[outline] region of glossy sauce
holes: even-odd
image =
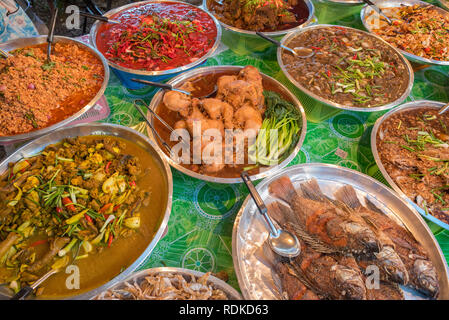
[[[218,78],[225,75],[237,75],[239,72],[229,71],[223,71],[221,72],[216,72],[189,79],[193,84],[196,90],[191,93],[195,97],[199,97],[212,93]],[[246,168],[250,167],[249,174],[253,175],[258,174],[263,167],[268,168],[265,166],[261,166],[254,164],[248,164],[247,158],[247,154],[245,154],[245,164],[238,164],[233,167],[227,166],[218,172],[216,173],[205,173],[205,175],[223,178],[235,178],[240,177],[241,172]],[[160,103],[156,108],[156,113],[172,127],[173,127],[176,122],[183,119],[179,114],[166,108],[161,99]],[[168,143],[171,148],[179,142],[174,141],[170,141],[170,131],[158,121],[156,119],[153,123],[156,130],[160,135],[162,139]],[[293,103],[286,93],[282,89],[281,91],[276,83],[268,79],[264,78],[263,81],[263,88],[267,91],[273,91],[279,94],[285,100]],[[197,172],[198,170],[198,165],[194,164],[182,164],[182,166],[192,171]],[[160,148],[166,152],[165,148],[159,143]],[[147,116],[151,119],[151,114]]]
[[[40,298],[51,299],[57,299],[81,294],[94,289],[106,283],[119,274],[128,267],[140,256],[150,243],[158,230],[164,215],[167,202],[167,191],[168,187],[164,176],[163,169],[157,161],[144,150],[135,144],[117,137],[113,138],[125,142],[126,146],[122,153],[136,156],[140,161],[143,171],[137,183],[141,190],[149,190],[151,193],[149,205],[146,207],[142,206],[140,210],[141,218],[141,224],[138,230],[127,238],[119,238],[113,242],[110,248],[105,248],[99,253],[92,253],[86,258],[75,261],[80,271],[80,290],[70,290],[65,287],[66,279],[71,275],[62,272],[53,276],[42,286],[44,290]],[[105,136],[89,136],[80,138],[84,140],[94,140]],[[39,249],[43,255],[48,249],[48,245],[41,245]],[[151,174],[151,179],[146,178]]]
[[[214,45],[217,34],[217,30],[213,19],[205,12],[191,5],[168,2],[156,2],[134,7],[114,14],[111,18],[120,21],[120,24],[109,24],[103,23],[99,28],[96,40],[98,49],[110,60],[119,65],[127,68],[154,71],[173,69],[179,67],[189,64],[205,55]],[[205,51],[191,56],[181,49],[176,49],[176,56],[165,62],[159,59],[150,59],[156,64],[149,70],[144,63],[136,60],[131,62],[119,60],[108,51],[118,40],[121,33],[126,30],[131,30],[130,27],[139,27],[141,24],[141,18],[147,16],[154,16],[162,18],[167,18],[171,21],[189,21],[198,20],[203,29],[201,32],[193,33],[194,37],[199,38],[203,44]],[[184,45],[189,46],[189,38]]]

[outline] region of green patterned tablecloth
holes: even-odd
[[[228,185],[221,185],[204,182],[190,177],[172,169],[174,182],[173,206],[166,236],[158,244],[149,258],[141,265],[141,269],[162,266],[183,267],[203,271],[225,271],[229,274],[231,285],[238,288],[233,266],[231,241],[233,224],[236,214],[248,193],[242,184]],[[372,156],[369,139],[373,123],[382,113],[336,112],[317,103],[294,88],[283,75],[276,61],[276,50],[272,47],[261,48],[242,39],[232,38],[225,34],[222,41],[227,45],[221,45],[216,55],[207,61],[206,65],[254,65],[263,72],[278,79],[298,95],[306,110],[308,119],[306,139],[300,153],[290,164],[318,162],[335,164],[360,171],[383,181]],[[146,132],[145,125],[131,104],[137,97],[149,102],[153,94],[151,88],[140,91],[129,91],[122,86],[116,77],[112,75],[105,95],[111,108],[111,114],[106,121],[132,127],[142,132]],[[407,100],[426,99],[448,101],[449,85],[449,67],[429,67],[415,72],[415,81],[412,92]],[[359,15],[361,6],[351,7],[314,2],[319,23],[339,24],[363,29]],[[442,231],[433,224],[432,227],[447,259],[449,259],[449,231]],[[248,53],[252,49],[258,53]],[[233,50],[227,48],[232,46]]]

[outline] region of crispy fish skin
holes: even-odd
[[[365,222],[362,223],[351,218],[349,214],[345,212],[328,201],[316,201],[303,197],[297,193],[291,181],[288,177],[284,176],[271,183],[269,187],[270,194],[288,203],[295,213],[297,218],[295,222],[304,226],[308,233],[317,237],[323,242],[339,251],[358,253],[372,253],[379,252],[381,246],[374,232],[367,226]]]
[[[374,227],[386,234],[395,245],[395,250],[403,262],[409,274],[409,285],[431,297],[437,298],[439,294],[439,283],[437,273],[425,250],[409,231],[399,225],[378,209],[371,205],[371,209],[366,208],[357,200],[351,194],[355,192],[352,187],[346,186],[344,190],[340,191],[342,194],[345,193],[347,198],[352,199],[348,204],[353,207],[356,211]]]
[[[343,198],[344,201],[338,198],[339,194],[337,190],[337,200],[329,199],[321,190],[315,178],[309,181],[301,184],[301,190],[303,194],[313,200],[322,201],[329,201],[350,215],[351,219],[357,223],[371,229],[375,234],[380,246],[379,252],[370,252],[363,254],[358,254],[357,259],[363,259],[367,265],[374,265],[378,267],[382,274],[384,280],[390,280],[402,284],[406,284],[409,280],[407,269],[399,256],[394,249],[394,244],[388,236],[378,229],[373,229],[371,225],[355,210],[350,206],[345,203],[348,202],[359,201],[354,189],[351,187],[354,192],[349,199]]]
[[[301,255],[289,261],[296,275],[301,279],[318,294],[329,298],[338,300],[347,299],[362,300],[366,299],[366,289],[363,277],[353,257],[348,257],[336,255],[322,254],[310,248],[306,243],[299,239],[301,246]],[[268,206],[268,212],[281,226],[291,232],[288,219],[295,216],[291,209],[275,201]]]
[[[287,263],[279,262],[276,266],[276,272],[280,275],[282,287],[286,294],[289,300],[320,300],[320,297],[311,290],[306,287],[295,275],[293,270],[291,270],[291,266]]]
[[[377,288],[367,288],[367,300],[404,300],[404,296],[401,290],[397,284],[396,283],[380,282],[378,290]]]

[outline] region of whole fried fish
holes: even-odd
[[[396,283],[380,282],[379,287],[380,288],[367,288],[367,300],[404,300],[404,296],[402,291]]]
[[[355,210],[354,210],[343,201],[337,198],[337,200],[329,199],[321,190],[316,179],[312,179],[309,181],[301,184],[300,188],[303,194],[312,200],[323,202],[332,202],[336,207],[341,209],[345,214],[349,216],[351,220],[370,229],[374,232],[380,247],[379,252],[355,252],[358,260],[362,260],[366,266],[373,265],[379,268],[383,276],[382,280],[392,281],[401,284],[406,284],[409,280],[408,272],[403,262],[397,253],[396,253],[394,244],[389,237],[380,230],[371,228],[373,227]],[[357,197],[357,196],[354,190],[354,196]]]
[[[351,256],[324,254],[316,251],[299,238],[301,246],[301,252],[299,256],[290,260],[288,266],[289,274],[294,274],[301,282],[314,291],[317,295],[332,299],[349,299],[362,300],[366,299],[366,289],[363,276],[354,258]],[[278,222],[282,227],[291,232],[294,232],[290,226],[292,222],[288,220],[295,216],[290,208],[277,202],[273,202],[268,207],[268,212],[272,218]]]
[[[356,253],[376,253],[380,251],[381,245],[376,235],[371,228],[367,226],[365,221],[362,223],[351,218],[350,214],[332,204],[330,201],[316,201],[309,199],[302,195],[300,191],[296,191],[291,181],[288,177],[284,176],[271,183],[269,187],[270,194],[287,202],[294,211],[296,218],[295,223],[303,226],[307,233],[316,237],[329,246],[338,251]]]
[[[364,207],[360,202],[354,190],[351,186],[344,186],[334,195],[353,209],[376,229],[381,231],[388,236],[395,246],[395,250],[403,262],[408,272],[410,278],[409,285],[421,292],[433,298],[437,298],[439,293],[439,283],[437,273],[425,250],[409,231],[399,225],[387,216],[373,204],[367,200],[368,208]]]

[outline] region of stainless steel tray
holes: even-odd
[[[340,187],[344,185],[349,185],[353,186],[361,198],[366,196],[386,214],[393,219],[407,228],[423,246],[427,251],[438,273],[440,281],[440,299],[449,299],[449,284],[447,264],[443,254],[434,236],[421,216],[405,201],[390,189],[368,176],[353,170],[328,164],[300,164],[288,168],[268,178],[256,186],[266,204],[277,200],[269,195],[268,188],[270,183],[282,176],[289,176],[295,186],[312,178],[316,178],[324,193],[330,196]],[[244,202],[236,218],[233,230],[232,245],[234,265],[242,294],[245,299],[277,299],[278,297],[273,290],[274,286],[272,270],[256,257],[255,253],[267,238],[268,232],[263,220],[256,207],[253,200],[248,197]],[[408,287],[404,293],[407,299],[418,299],[422,297]]]
[[[432,5],[426,2],[418,0],[372,0],[376,5],[382,9],[387,8],[405,6],[409,6],[419,4],[428,6],[432,6]],[[399,51],[410,61],[419,64],[443,65],[445,66],[449,65],[449,61],[443,61],[424,58],[400,49],[396,49]],[[378,14],[370,7],[366,5],[361,11],[361,19],[364,26],[368,31],[374,34],[373,29],[373,23],[374,17],[378,17]],[[443,9],[436,6],[433,6],[435,8],[439,11],[445,14],[449,15],[449,13]]]
[[[302,24],[293,28],[277,31],[268,32],[264,32],[267,36],[274,37],[279,37],[285,35],[290,32],[303,28],[317,22],[317,18],[315,16],[315,9],[312,1],[308,0],[303,0],[309,10],[309,14],[307,20]],[[251,31],[242,29],[232,26],[220,21],[217,19],[222,27],[224,29],[234,33],[238,35],[242,35],[247,37],[256,39],[260,39],[260,38],[255,31]],[[214,13],[209,9],[207,4],[208,0],[204,0],[203,1],[202,7],[212,15]],[[216,1],[214,0],[209,0],[210,1]]]
[[[157,268],[153,268],[140,271],[130,275],[121,281],[101,291],[106,291],[112,289],[116,289],[120,288],[124,286],[124,282],[132,282],[146,276],[159,274],[164,273],[179,274],[186,278],[193,276],[198,278],[204,275],[205,273],[193,270],[183,268],[169,267],[161,267]],[[240,300],[243,298],[241,296],[235,289],[225,282],[211,275],[210,275],[207,282],[215,288],[222,290],[227,296],[229,300]]]
[[[302,119],[302,126],[300,136],[295,147],[291,152],[289,156],[276,166],[268,167],[258,174],[250,177],[254,180],[257,180],[271,175],[288,165],[295,157],[299,151],[304,141],[307,129],[307,122],[305,113],[303,108],[297,97],[293,94],[282,84],[278,81],[262,73],[263,79],[269,79],[278,85],[279,91],[285,93],[288,98],[297,108],[300,111]],[[202,75],[216,72],[231,71],[235,71],[236,73],[244,67],[238,66],[212,66],[210,67],[203,67],[186,72],[174,78],[167,82],[175,87],[178,87],[189,79]],[[240,183],[242,182],[241,178],[227,178],[215,177],[197,173],[186,168],[174,160],[161,149],[158,143],[155,143],[159,152],[163,153],[166,161],[174,168],[190,176],[201,180],[218,183]],[[153,98],[149,106],[153,110],[155,110],[162,100],[164,92],[163,90],[159,90]],[[157,141],[151,129],[148,127],[148,134],[153,141]],[[153,117],[149,112],[147,118],[153,122]]]
[[[105,289],[121,281],[137,269],[139,265],[145,261],[161,238],[167,226],[170,215],[172,202],[173,182],[171,171],[169,166],[164,162],[162,157],[153,144],[148,138],[134,130],[120,125],[110,124],[91,123],[89,124],[81,124],[58,130],[34,140],[16,151],[2,162],[0,164],[0,172],[4,172],[8,167],[8,163],[12,162],[16,162],[25,157],[29,157],[41,151],[48,145],[60,142],[62,139],[72,137],[94,135],[102,135],[115,136],[133,142],[142,148],[155,159],[160,166],[166,180],[167,186],[167,201],[166,208],[157,231],[154,237],[147,247],[133,263],[118,275],[105,284],[95,289],[77,296],[69,297],[72,299],[89,299]],[[6,290],[1,290],[0,286],[0,299],[5,298]]]
[[[108,84],[110,74],[108,65],[105,59],[97,50],[86,44],[78,40],[71,38],[60,36],[55,36],[54,39],[55,43],[61,42],[62,43],[74,43],[82,47],[92,53],[96,57],[97,57],[102,64],[104,69],[104,79],[100,89],[92,100],[87,103],[84,107],[74,114],[67,118],[50,126],[37,130],[26,133],[9,136],[0,136],[0,144],[18,142],[32,139],[53,131],[73,121],[88,111],[92,107],[93,107],[103,94]],[[47,36],[39,36],[35,37],[14,39],[0,44],[0,49],[7,51],[11,51],[19,48],[46,43],[47,39]]]
[[[109,60],[106,61],[110,66],[114,68],[132,75],[155,76],[161,76],[178,73],[197,66],[201,64],[214,54],[220,43],[221,39],[221,28],[217,19],[207,11],[192,5],[186,2],[171,0],[147,0],[145,1],[135,2],[115,8],[102,15],[109,18],[119,12],[135,7],[144,5],[150,3],[166,2],[173,3],[173,5],[180,4],[189,5],[196,9],[202,10],[207,13],[214,22],[217,30],[217,35],[214,44],[208,53],[191,63],[177,68],[167,70],[155,71],[133,69],[121,66]],[[96,21],[93,25],[90,31],[89,36],[90,43],[97,49],[97,40],[98,28],[105,22]]]
[[[449,231],[449,225],[436,218],[430,214],[426,214],[425,210],[419,206],[405,195],[400,188],[392,179],[386,170],[381,161],[378,153],[377,146],[377,138],[379,130],[383,122],[394,114],[409,110],[422,109],[420,108],[426,107],[430,109],[434,109],[439,110],[445,103],[435,101],[425,100],[421,100],[417,101],[411,102],[402,105],[399,107],[387,113],[382,117],[377,120],[372,130],[371,135],[371,146],[374,158],[378,167],[382,174],[389,184],[396,192],[419,212],[422,216],[443,228]]]
[[[410,93],[413,86],[414,78],[413,70],[409,62],[400,54],[398,50],[379,37],[373,34],[353,28],[342,26],[337,26],[339,27],[364,33],[368,36],[377,38],[378,39],[390,47],[400,56],[409,75],[409,80],[407,88],[401,96],[396,100],[385,105],[371,108],[353,107],[349,107],[332,101],[321,97],[312,92],[294,79],[289,73],[282,59],[282,49],[280,46],[277,51],[277,60],[280,67],[285,76],[299,89],[314,99],[329,106],[339,109],[351,111],[368,112],[375,112],[389,109],[398,105],[404,101]],[[287,47],[290,40],[302,33],[321,28],[336,27],[332,25],[321,24],[319,25],[309,26],[297,31],[289,33],[284,38],[283,37],[281,43]]]

